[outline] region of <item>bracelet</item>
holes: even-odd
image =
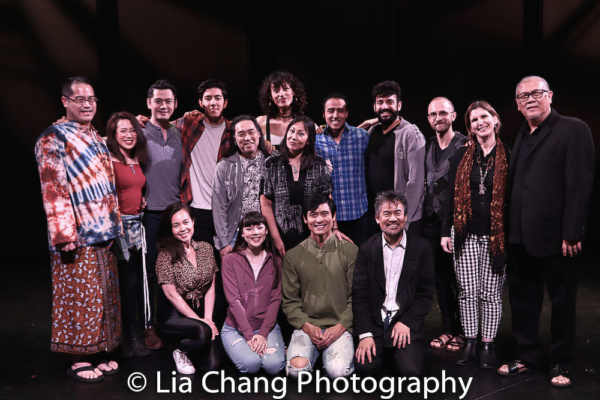
[[[340,229],[336,228],[331,229],[335,231],[336,230],[340,231],[338,230]]]

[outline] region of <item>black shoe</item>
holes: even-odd
[[[488,369],[495,368],[496,361],[496,357],[495,350],[493,342],[481,342],[479,354],[478,363],[479,368]]]
[[[150,355],[151,353],[150,349],[145,345],[144,340],[140,331],[138,330],[133,330],[131,337],[131,348],[134,356],[138,357],[142,357]]]
[[[455,364],[463,366],[468,364],[477,356],[477,351],[476,338],[465,338],[464,343],[464,347],[459,357],[455,362]]]

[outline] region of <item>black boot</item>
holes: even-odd
[[[467,365],[477,356],[477,352],[476,338],[470,338],[466,337],[464,341],[464,347],[459,357],[454,363],[462,366]]]
[[[479,354],[478,364],[479,368],[488,369],[495,368],[496,364],[496,356],[493,342],[481,342]]]
[[[151,354],[150,348],[149,350],[144,343],[144,340],[142,336],[141,330],[137,329],[133,329],[131,333],[131,348],[134,356],[139,357],[147,356]]]

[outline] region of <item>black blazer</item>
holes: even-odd
[[[536,257],[544,257],[562,254],[562,239],[581,241],[588,213],[589,201],[593,183],[595,155],[592,136],[588,124],[576,118],[563,117],[553,109],[540,128],[540,134],[525,162],[522,185],[522,206],[517,216],[521,221],[522,240],[527,252]],[[517,161],[524,135],[530,132],[529,124],[525,121],[516,138],[509,167],[508,182],[508,194],[512,194]],[[510,201],[507,215],[511,216]]]
[[[400,306],[399,310],[391,321],[391,326],[399,321],[411,328],[411,339],[420,339],[423,334],[423,322],[431,307],[435,289],[432,251],[429,243],[420,237],[408,236],[405,255],[397,292],[397,301]],[[378,233],[367,240],[359,249],[354,271],[353,286],[353,303],[354,333],[357,337],[364,333],[370,332],[375,336],[383,335],[383,324],[381,316],[381,311],[385,298],[385,278],[383,257],[382,234]]]

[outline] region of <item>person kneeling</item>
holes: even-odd
[[[279,327],[276,322],[281,300],[281,259],[278,252],[275,248],[267,228],[267,222],[263,215],[258,212],[253,211],[246,214],[239,223],[237,237],[233,251],[223,258],[222,266],[223,286],[228,303],[227,318],[221,332],[222,341],[226,352],[240,372],[254,374],[263,368],[267,374],[274,375],[280,372],[285,365],[285,352],[283,338]]]
[[[283,292],[283,303],[282,308],[290,324],[295,328],[287,352],[287,375],[296,378],[301,371],[312,372],[321,350],[323,354],[323,364],[328,376],[334,378],[350,375],[354,370],[353,356],[354,346],[351,332],[352,328],[352,278],[358,248],[348,240],[340,241],[333,232],[336,209],[335,202],[325,195],[315,195],[306,202],[303,211],[303,218],[310,231],[310,237],[286,253],[284,258],[282,284]]]
[[[378,193],[375,203],[376,220],[382,231],[368,239],[361,247],[358,253],[354,275],[353,292],[354,334],[360,339],[356,352],[356,365],[357,373],[365,375],[373,375],[381,369],[384,348],[393,347],[395,368],[402,376],[421,376],[423,360],[423,321],[430,309],[433,300],[434,288],[433,259],[430,245],[423,239],[416,236],[408,236],[404,228],[407,217],[407,203],[405,197],[393,191]]]

